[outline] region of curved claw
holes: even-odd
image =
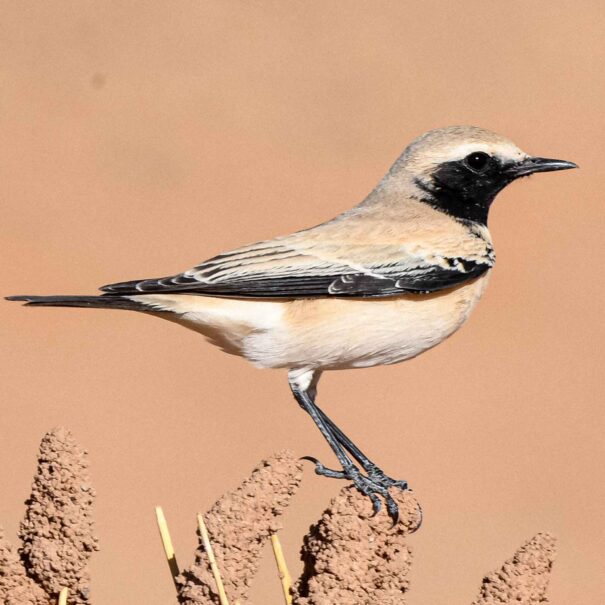
[[[388,514],[392,521],[392,527],[395,527],[399,521],[399,510],[397,504],[390,494],[387,493],[387,497],[386,495],[385,498],[387,506],[387,510]]]
[[[389,492],[389,488],[394,487],[403,490],[408,490],[408,481],[400,480],[395,480],[389,477],[379,468],[374,465],[370,468],[367,476],[361,473],[359,468],[352,465],[340,471],[325,467],[320,461],[311,456],[305,456],[300,459],[311,461],[315,466],[315,473],[322,476],[333,478],[350,480],[357,489],[371,500],[373,509],[373,516],[377,515],[382,509],[381,497],[385,500],[387,512],[392,521],[392,527],[396,526],[400,519],[398,505]],[[422,524],[423,512],[419,505],[419,523],[410,533],[417,531]]]
[[[410,530],[410,533],[415,533],[422,526],[423,522],[423,517],[424,515],[422,507],[420,503],[418,503],[418,509],[419,519],[418,523],[414,528]]]
[[[381,510],[382,508],[382,504],[380,500],[376,494],[370,492],[370,493],[366,494],[370,499],[372,503],[373,508],[373,512],[374,511],[372,516],[376,516]]]
[[[344,471],[339,471],[325,467],[320,461],[313,457],[309,456],[303,456],[301,459],[307,460],[315,464],[315,473],[321,476],[325,476],[331,478],[342,479],[346,479],[348,478]]]

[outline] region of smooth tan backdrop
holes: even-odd
[[[1,293],[93,293],[98,284],[174,273],[225,249],[319,223],[362,199],[411,139],[428,128],[468,122],[504,133],[529,152],[578,162],[582,170],[539,176],[513,185],[498,197],[490,220],[499,259],[485,298],[463,330],[437,349],[402,366],[325,375],[319,393],[326,408],[392,475],[408,479],[425,506],[425,526],[410,540],[416,553],[409,603],[439,605],[471,602],[483,574],[498,565],[535,532],[548,529],[560,538],[560,552],[552,583],[552,603],[604,603],[603,342],[603,248],[605,8],[603,2],[389,2],[283,1],[247,2],[1,2],[0,7],[0,87]],[[0,432],[0,522],[14,538],[32,477],[37,444],[44,431],[57,424],[67,425],[90,452],[102,549],[94,560],[94,602],[99,605],[161,605],[175,600],[154,524],[153,506],[164,505],[181,565],[189,563],[194,547],[195,513],[238,482],[260,458],[284,446],[331,462],[330,452],[311,423],[290,398],[284,372],[259,371],[207,345],[199,336],[167,322],[123,312],[25,308],[0,302],[1,359]],[[310,469],[283,532],[287,557],[296,573],[300,538],[340,485],[314,476]],[[257,603],[281,603],[272,562],[268,557],[253,592]]]

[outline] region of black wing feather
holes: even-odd
[[[491,268],[491,264],[465,260],[463,264],[459,259],[451,259],[450,268],[439,265],[422,266],[399,272],[391,271],[382,275],[363,273],[354,273],[319,275],[288,275],[271,277],[252,274],[217,282],[203,282],[190,275],[182,274],[163,278],[124,282],[103,287],[108,294],[130,295],[172,293],[195,294],[214,296],[260,298],[353,297],[383,297],[406,293],[430,293],[453,287],[482,275]]]

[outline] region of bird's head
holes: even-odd
[[[577,168],[576,164],[567,161],[530,156],[506,138],[492,132],[474,126],[456,126],[428,131],[412,142],[392,168],[389,174],[391,178],[403,177],[412,184],[421,200],[459,219],[464,219],[486,224],[490,206],[496,195],[507,185],[516,179],[536,173]]]

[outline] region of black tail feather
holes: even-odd
[[[6,297],[6,300],[24,302],[26,306],[70,307],[118,309],[142,311],[151,311],[149,307],[139,302],[133,301],[123,297],[112,295],[90,296],[66,296],[64,295],[52,296],[18,295]]]

